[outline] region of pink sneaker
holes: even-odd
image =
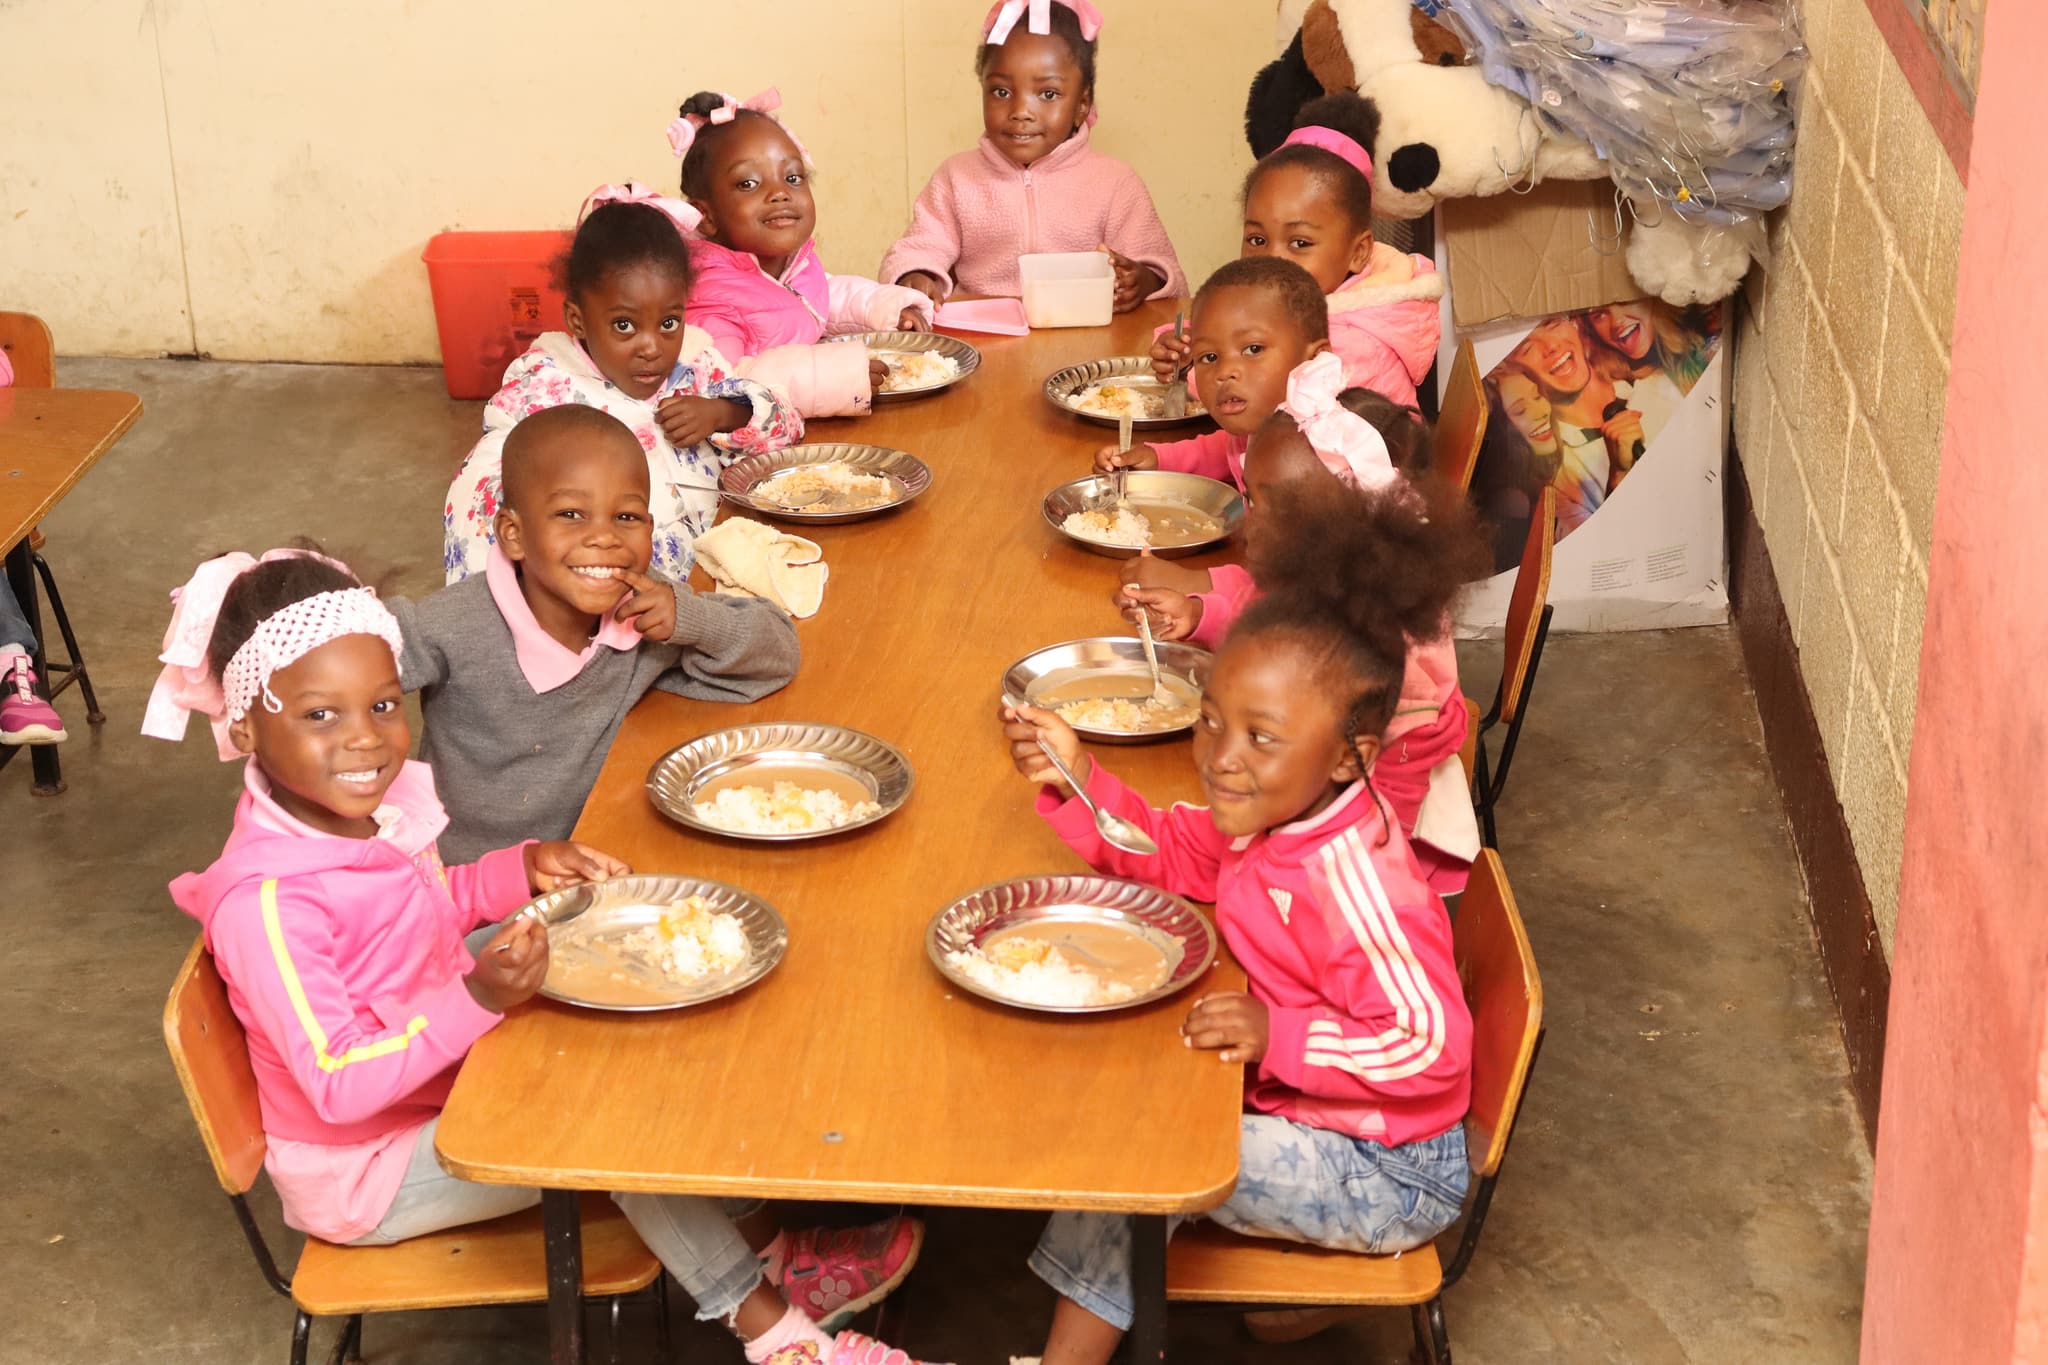
[[[68,739],[68,734],[57,711],[34,690],[35,676],[29,655],[18,654],[0,660],[0,744],[15,746],[58,743]]]
[[[900,1349],[891,1347],[875,1339],[854,1331],[842,1331],[837,1335],[829,1365],[942,1365],[937,1362],[919,1362]]]
[[[836,1332],[898,1287],[917,1262],[924,1230],[920,1219],[899,1215],[871,1225],[846,1229],[812,1228],[789,1232],[780,1286],[787,1301],[807,1314],[826,1332]]]

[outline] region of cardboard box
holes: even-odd
[[[1448,273],[1454,324],[1461,330],[1506,318],[1543,318],[1637,297],[1644,292],[1629,276],[1616,235],[1613,182],[1603,179],[1596,181],[1549,180],[1523,196],[1512,193],[1445,200],[1438,206],[1439,222],[1448,251]]]

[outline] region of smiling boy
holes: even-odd
[[[652,687],[703,700],[752,701],[781,688],[794,674],[800,650],[790,619],[766,601],[702,594],[649,573],[652,547],[648,463],[626,425],[595,408],[568,404],[524,418],[505,441],[501,504],[487,570],[420,601],[391,600],[405,638],[400,674],[406,691],[421,691],[425,723],[422,757],[434,767],[451,822],[440,844],[457,863],[524,837],[563,839],[574,825],[625,713]]]

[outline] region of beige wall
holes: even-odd
[[[232,0],[33,0],[0,11],[0,306],[42,313],[65,353],[206,352],[221,358],[365,362],[431,361],[436,345],[421,249],[436,231],[565,225],[594,184],[632,176],[671,190],[677,171],[662,134],[681,97],[705,86],[747,94],[774,83],[819,166],[820,244],[830,269],[866,274],[907,222],[911,202],[938,161],[973,144],[981,116],[970,67],[981,0],[786,0],[774,6],[675,0],[660,4],[571,7],[535,0],[366,0],[328,7]],[[1272,7],[1243,0],[1107,0],[1099,79],[1098,146],[1133,163],[1145,177],[1194,279],[1236,254],[1235,186],[1249,162],[1240,119],[1250,75],[1271,56]]]
[[[1773,270],[1750,284],[1738,352],[1734,422],[1745,471],[1798,647],[1800,664],[1888,957],[1896,915],[1908,752],[1911,742],[1964,189],[1861,0],[1810,0],[1805,16],[1814,65],[1805,88],[1793,201],[1773,227]]]

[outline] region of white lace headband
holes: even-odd
[[[268,687],[270,677],[322,645],[347,635],[361,634],[379,637],[390,647],[395,661],[404,649],[398,622],[369,587],[324,592],[288,605],[262,621],[228,663],[221,680],[226,720],[231,723],[245,715],[260,695],[266,711],[279,712],[283,706]]]

